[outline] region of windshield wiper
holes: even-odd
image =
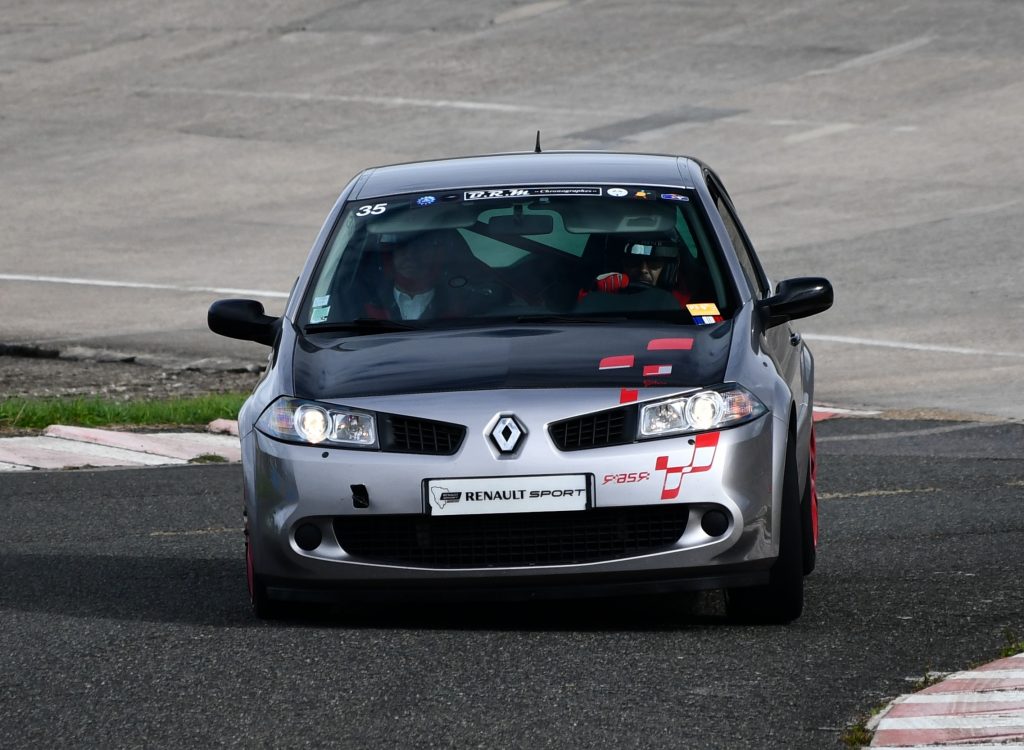
[[[349,331],[360,333],[389,332],[413,330],[419,330],[421,326],[408,322],[371,318],[361,318],[351,321],[310,324],[304,327],[304,332],[309,333],[340,332]]]

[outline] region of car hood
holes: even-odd
[[[297,338],[293,359],[293,380],[297,398],[332,399],[424,392],[517,388],[642,387],[691,387],[721,382],[725,371],[733,328],[731,320],[708,326],[678,326],[646,321],[640,324],[541,326],[497,326],[486,328],[405,332],[344,337],[322,334]]]

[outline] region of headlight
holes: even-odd
[[[286,397],[281,397],[272,403],[261,415],[256,426],[263,432],[278,439],[315,445],[323,443],[363,447],[375,447],[377,442],[374,414]]]
[[[684,397],[679,397],[642,406],[639,424],[639,438],[645,438],[703,431],[735,425],[756,418],[767,412],[767,408],[752,394],[740,386],[732,384],[718,388],[702,390]]]

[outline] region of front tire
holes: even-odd
[[[726,610],[729,617],[737,622],[764,624],[786,624],[800,617],[803,607],[804,552],[800,493],[796,467],[794,439],[790,434],[784,479],[780,526],[780,537],[779,554],[770,571],[769,583],[760,586],[726,589]]]
[[[286,615],[286,611],[282,604],[269,598],[261,576],[255,574],[252,546],[248,539],[246,539],[246,561],[247,583],[251,609],[256,618],[263,620],[273,620],[280,619]]]
[[[803,557],[802,564],[804,576],[808,575],[814,570],[816,563],[817,540],[818,532],[818,513],[816,483],[817,468],[816,463],[816,443],[814,430],[812,425],[809,444],[808,469],[804,492],[801,502],[801,526],[803,545]]]

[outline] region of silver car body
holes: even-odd
[[[453,594],[531,597],[766,585],[778,556],[787,456],[794,461],[800,497],[812,497],[813,356],[787,321],[766,325],[765,302],[773,292],[752,288],[718,208],[728,197],[714,173],[699,161],[681,157],[579,153],[486,156],[377,168],[361,173],[346,187],[326,221],[279,321],[267,373],[243,408],[239,417],[251,576],[269,601],[344,601],[362,597]],[[720,345],[721,382],[743,385],[768,411],[754,420],[710,432],[563,451],[552,438],[551,425],[629,405],[633,408],[712,385],[705,382],[650,384],[626,395],[625,384],[568,377],[544,387],[483,379],[500,385],[460,388],[455,374],[470,366],[475,351],[497,369],[511,369],[507,359],[551,343],[553,355],[575,349],[572,326],[546,325],[490,326],[486,337],[459,329],[430,333],[436,360],[411,348],[422,331],[328,337],[314,348],[304,334],[302,318],[316,272],[345,206],[387,195],[496,186],[649,184],[698,196],[728,267],[738,304],[715,344],[698,331],[653,325],[645,347],[642,330],[623,345],[607,333],[606,355],[630,355],[633,368],[693,360]],[[261,414],[281,396],[308,398],[350,409],[463,426],[466,434],[457,451],[446,456],[297,444],[277,439],[256,427]],[[437,524],[448,523],[441,502],[447,482],[467,493],[446,495],[463,501],[499,487],[503,479],[526,494],[564,487],[564,477],[574,489],[565,493],[584,506],[569,520],[604,513],[611,521],[580,533],[593,535],[586,551],[515,551],[516,533],[526,535],[520,543],[533,550],[569,542],[518,524],[543,513],[504,512],[463,516],[467,535],[444,541],[459,549],[432,552]],[[615,530],[634,513],[661,514],[669,509],[680,535],[667,541],[643,521],[627,533],[633,541],[617,547]],[[425,548],[387,553],[388,533],[372,526],[372,519],[402,522],[402,545]],[[426,378],[413,389],[372,386],[405,366]],[[580,368],[598,370],[603,360],[582,344]],[[370,538],[347,539],[347,528],[369,522]],[[318,529],[317,545],[297,542],[297,529]],[[331,369],[362,368],[360,377],[335,379]],[[698,342],[688,350],[661,343],[689,336]],[[489,556],[487,533],[501,536],[502,551]],[[701,520],[711,510],[726,521],[703,529]],[[515,449],[502,453],[503,436],[516,441]]]

